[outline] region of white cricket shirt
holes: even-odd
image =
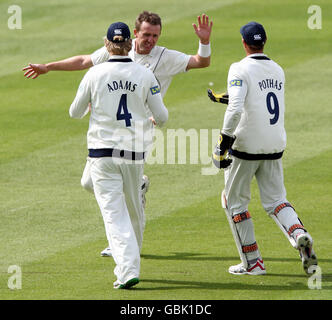
[[[187,65],[191,56],[175,50],[171,50],[164,47],[158,46],[154,47],[149,54],[143,55],[139,54],[135,52],[135,39],[133,39],[132,44],[132,49],[129,53],[129,57],[135,62],[145,66],[153,72],[159,84],[161,92],[163,98],[167,90],[171,83],[173,76],[180,73],[186,72]],[[93,65],[96,65],[103,62],[107,61],[109,58],[109,54],[105,46],[91,54],[91,58]]]
[[[228,76],[228,85],[229,103],[225,113],[222,132],[228,135],[235,135],[236,139],[233,145],[232,149],[251,154],[273,154],[282,152],[286,146],[286,133],[284,127],[284,113],[285,109],[284,98],[284,94],[285,78],[283,69],[276,63],[263,54],[253,54],[246,57],[240,61],[231,65]]]
[[[88,149],[97,149],[112,148],[129,151],[140,152],[146,152],[152,143],[153,133],[153,125],[149,117],[151,112],[157,124],[161,125],[168,119],[168,112],[163,103],[158,84],[152,72],[148,69],[134,62],[127,56],[112,56],[109,62],[99,64],[91,68],[85,75],[81,82],[74,100],[69,110],[70,116],[74,118],[81,118],[88,113],[88,103],[91,102],[91,112],[87,137]]]

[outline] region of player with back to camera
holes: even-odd
[[[171,83],[173,76],[187,71],[191,69],[208,67],[210,63],[211,48],[210,43],[210,38],[212,27],[212,23],[207,15],[198,16],[197,25],[193,24],[194,30],[199,39],[199,47],[196,55],[190,55],[163,47],[156,45],[161,33],[162,26],[161,19],[158,14],[144,11],[136,18],[134,32],[135,38],[132,42],[132,49],[129,53],[129,57],[134,61],[145,66],[153,72],[156,77],[160,87],[162,97],[164,97],[168,88]],[[104,46],[90,55],[85,55],[75,56],[64,60],[43,64],[30,64],[22,70],[25,71],[24,76],[34,79],[41,75],[53,70],[73,71],[85,69],[106,61],[109,59],[109,54]],[[88,191],[93,192],[93,187],[90,174],[90,159],[88,157],[81,181],[82,186]],[[149,186],[149,180],[147,176],[143,175],[142,190],[142,201],[145,206],[145,195]],[[107,248],[101,252],[101,256],[111,256],[111,250]]]
[[[133,62],[128,56],[131,47],[130,30],[126,24],[120,22],[110,25],[105,42],[110,57],[108,61],[95,66],[88,71],[81,82],[75,98],[69,110],[70,116],[74,118],[81,118],[88,113],[90,104],[91,112],[87,137],[90,161],[90,170],[93,183],[95,196],[102,214],[109,243],[116,266],[114,270],[117,279],[114,283],[114,289],[126,289],[138,283],[140,271],[140,250],[142,246],[144,225],[144,212],[141,197],[141,184],[143,172],[143,161],[148,147],[152,142],[152,132],[153,124],[149,118],[151,113],[157,126],[164,124],[168,118],[168,112],[163,103],[158,83],[152,72],[143,66]]]
[[[256,242],[253,223],[248,208],[251,196],[250,189],[251,180],[255,177],[259,187],[261,202],[265,210],[275,221],[295,248],[299,251],[305,273],[312,273],[311,266],[317,265],[317,259],[313,249],[313,239],[304,227],[293,207],[287,200],[283,177],[282,156],[286,146],[286,134],[284,126],[284,116],[285,108],[284,97],[285,77],[283,69],[263,52],[266,41],[266,34],[262,25],[256,22],[250,22],[240,28],[244,50],[247,56],[240,61],[232,64],[229,70],[227,91],[229,96],[228,105],[224,116],[223,125],[218,142],[213,153],[213,162],[219,168],[224,168],[225,187],[221,195],[222,205],[225,210],[242,262],[229,268],[230,273],[238,275],[246,274],[255,275],[261,275],[267,273]],[[208,92],[210,99],[216,101],[211,92]]]

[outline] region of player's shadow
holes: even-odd
[[[136,290],[168,290],[189,289],[228,290],[286,290],[308,290],[308,286],[304,280],[308,279],[308,275],[304,274],[276,273],[267,273],[265,276],[258,276],[262,279],[271,277],[292,278],[296,281],[292,283],[280,281],[280,284],[260,284],[236,283],[232,282],[228,283],[217,282],[210,282],[178,280],[158,279],[140,279],[146,283],[150,283],[154,286],[147,288],[137,287]],[[227,261],[234,262],[240,259],[236,256],[211,256],[201,253],[173,252],[168,255],[161,255],[143,254],[140,256],[144,259],[161,260],[167,260],[172,261],[176,260],[189,261]],[[299,262],[299,257],[289,258],[285,258],[265,257],[263,261],[270,262]],[[324,284],[324,289],[332,290],[332,282],[332,274],[328,274],[323,271],[322,274],[322,281]],[[319,262],[332,262],[332,259],[320,259]],[[297,282],[297,278],[300,282]]]
[[[157,255],[145,254],[141,254],[141,258],[145,259],[160,260],[183,260],[210,261],[219,261],[223,258],[220,256],[206,256],[206,254],[197,253],[179,252],[174,252],[167,255]]]
[[[160,279],[154,279],[142,278],[139,282],[150,284],[154,286],[148,287],[138,287],[134,290],[148,291],[171,290],[181,290],[185,289],[192,290],[248,290],[258,291],[277,290],[283,290],[287,289],[289,291],[293,290],[296,291],[302,290],[307,291],[309,286],[305,283],[294,282],[292,283],[288,282],[287,284],[263,284],[262,281],[267,275],[263,276],[259,276],[260,278],[259,284],[254,284],[231,282],[224,283],[216,281],[212,282],[178,280]],[[332,286],[327,286],[325,283],[324,290],[332,290]],[[304,275],[299,275],[296,277],[303,278],[308,278]],[[283,275],[288,277],[291,275]]]
[[[209,256],[205,254],[201,253],[176,252],[172,252],[168,255],[159,255],[145,254],[141,254],[141,258],[145,259],[158,260],[177,260],[200,261],[238,261],[239,257],[232,256],[228,257],[220,255],[221,256]],[[294,258],[272,257],[264,257],[264,261],[269,262],[267,261],[282,262],[299,262],[300,258],[295,255]],[[318,262],[327,262],[332,263],[332,259],[324,259],[318,259]]]

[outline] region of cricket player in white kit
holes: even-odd
[[[141,187],[143,172],[143,162],[153,137],[152,131],[153,123],[149,118],[151,113],[156,124],[161,125],[168,120],[168,112],[163,103],[158,83],[152,72],[143,66],[133,62],[127,55],[131,48],[130,30],[126,24],[119,22],[111,25],[108,30],[105,45],[109,54],[109,60],[90,69],[83,78],[69,112],[71,117],[80,118],[87,114],[91,102],[91,112],[87,140],[89,152],[91,177],[93,182],[95,196],[103,217],[108,240],[116,266],[114,272],[117,278],[113,288],[129,288],[139,282],[140,266],[140,252],[142,244],[145,220],[141,196]]]
[[[225,169],[225,188],[222,194],[222,203],[227,215],[242,262],[229,268],[230,273],[240,275],[244,274],[259,275],[267,273],[255,239],[254,228],[248,207],[251,196],[250,191],[251,180],[256,177],[260,193],[261,203],[268,214],[273,218],[295,248],[299,250],[305,272],[309,273],[308,269],[312,265],[317,265],[317,259],[312,248],[313,240],[304,228],[294,209],[286,198],[286,192],[283,179],[282,156],[286,146],[286,133],[284,127],[284,120],[285,104],[284,99],[285,77],[283,69],[262,52],[266,41],[266,34],[262,25],[252,21],[241,28],[242,42],[247,55],[244,59],[231,65],[228,76],[228,88],[229,102],[224,117],[223,125],[218,143],[213,154],[213,160],[217,167]]]
[[[193,24],[194,30],[199,39],[199,47],[196,55],[189,55],[181,52],[156,45],[161,33],[162,25],[159,15],[144,10],[136,19],[134,32],[135,38],[132,42],[132,49],[129,53],[129,57],[134,61],[144,66],[152,71],[156,77],[163,98],[167,90],[171,83],[173,76],[187,71],[191,69],[209,67],[211,54],[210,37],[213,23],[206,14],[199,16],[197,25]],[[27,78],[36,79],[40,74],[44,74],[52,70],[65,70],[69,71],[85,69],[104,62],[109,59],[109,54],[106,48],[102,47],[90,55],[83,55],[72,57],[67,59],[46,64],[31,64],[23,69]],[[93,186],[90,171],[90,159],[88,156],[81,180],[81,185],[88,191],[93,193]],[[149,179],[144,174],[142,185],[142,200],[145,205],[145,193],[149,185]],[[109,247],[100,252],[102,256],[112,256],[111,251]]]

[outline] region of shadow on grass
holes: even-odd
[[[145,283],[150,283],[158,286],[149,288],[134,288],[137,290],[160,290],[181,289],[230,290],[260,290],[264,291],[269,290],[309,290],[306,279],[309,279],[310,275],[293,273],[295,274],[285,273],[267,273],[266,275],[257,277],[257,284],[239,283],[234,282],[222,283],[217,281],[215,282],[209,282],[177,280],[157,279],[142,279],[141,281]],[[199,253],[173,252],[168,255],[153,255],[143,254],[140,256],[144,259],[161,260],[210,261],[236,261],[240,258],[233,256],[226,257],[222,256],[210,256],[206,254]],[[332,274],[322,272],[322,282],[324,290],[332,290],[332,286],[326,285],[332,283]],[[265,257],[263,261],[282,262],[299,262],[300,258],[285,258]],[[264,284],[261,282],[265,279],[279,278],[281,278],[278,284]],[[296,282],[283,282],[282,278],[292,279]],[[332,259],[320,259],[319,262],[332,262]],[[240,279],[240,276],[234,276],[236,280]]]
[[[240,260],[239,257],[211,256],[201,253],[174,252],[173,252],[168,255],[159,255],[145,254],[141,254],[141,258],[145,259],[158,260],[178,260],[199,261],[235,261]],[[263,257],[264,261],[285,262],[300,262],[300,257],[289,258],[285,258],[281,257],[277,258],[273,257]],[[332,259],[318,259],[318,262],[325,262],[332,263]]]
[[[141,283],[148,283],[153,285],[153,287],[147,288],[143,288],[137,287],[136,290],[174,290],[187,289],[192,290],[196,289],[201,290],[249,290],[258,291],[281,290],[294,291],[309,290],[307,282],[302,281],[309,278],[307,275],[297,274],[271,274],[269,273],[263,276],[256,276],[257,283],[253,284],[232,282],[209,282],[185,280],[152,279],[141,279]],[[288,282],[284,283],[281,281],[277,284],[263,283],[263,279],[268,279],[271,277],[279,277],[292,278],[296,281],[296,277],[302,282]],[[332,274],[329,274],[322,277],[322,290],[332,290],[332,285],[326,285],[327,282],[332,282]],[[234,276],[235,281],[242,276]],[[247,276],[251,278],[252,276]]]
[[[147,283],[155,285],[149,288],[144,288],[138,287],[134,290],[146,291],[163,290],[174,290],[187,289],[191,290],[195,289],[202,290],[250,290],[257,291],[280,290],[286,290],[290,291],[293,290],[297,291],[302,290],[310,290],[306,284],[297,282],[284,284],[262,284],[262,279],[269,276],[268,275],[257,277],[257,284],[240,283],[232,282],[227,283],[215,282],[188,281],[182,280],[153,279],[143,279],[139,280],[143,283]],[[323,286],[323,290],[332,290],[332,286]],[[299,278],[303,278],[301,275]],[[288,275],[282,275],[285,276],[290,276]]]

